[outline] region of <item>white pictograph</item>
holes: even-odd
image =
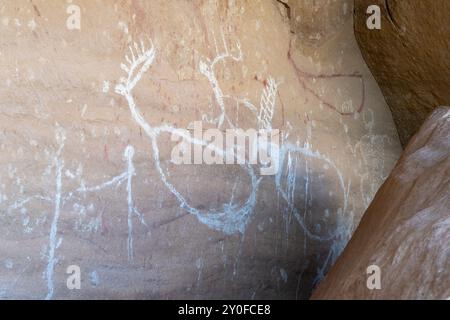
[[[269,78],[268,83],[263,92],[261,96],[260,111],[258,117],[258,126],[260,129],[264,129],[268,130],[272,129],[272,122],[275,110],[276,102],[277,89],[278,85],[273,78]]]
[[[258,187],[261,179],[256,176],[253,166],[248,165],[243,165],[251,180],[251,188],[247,200],[241,204],[236,204],[230,201],[220,209],[200,210],[190,204],[169,179],[161,164],[158,138],[165,133],[171,134],[178,131],[175,127],[167,124],[159,126],[154,126],[145,120],[141,113],[139,108],[136,103],[133,94],[133,90],[146,71],[150,68],[155,58],[155,50],[153,44],[147,49],[141,41],[141,46],[134,44],[134,47],[129,48],[130,53],[124,57],[128,64],[122,64],[122,69],[127,73],[127,77],[121,79],[120,83],[116,87],[116,93],[124,96],[128,104],[133,119],[142,129],[150,140],[152,151],[152,156],[154,164],[162,182],[167,188],[178,200],[181,208],[196,216],[198,220],[214,229],[230,234],[237,232],[243,233],[256,204]],[[217,119],[219,128],[225,120],[231,125],[232,124],[226,113],[223,93],[219,86],[213,70],[214,65],[218,62],[229,57],[238,60],[242,57],[233,57],[228,51],[220,55],[213,60],[208,67],[202,62],[200,68],[212,83],[217,102],[221,110],[221,114]],[[199,140],[186,135],[182,137],[190,143],[209,147],[205,141]],[[217,153],[223,155],[223,150],[215,149]]]
[[[289,139],[289,130],[283,134],[283,141],[279,149],[279,161],[280,167],[277,174],[273,177],[274,191],[283,202],[287,212],[285,216],[286,222],[295,221],[309,240],[330,243],[330,248],[323,264],[317,270],[318,275],[316,281],[320,280],[328,266],[340,251],[342,243],[348,232],[345,219],[349,200],[350,182],[346,183],[343,174],[334,161],[319,152],[314,150],[308,140],[302,145]],[[250,184],[244,199],[239,202],[235,199],[235,186],[230,198],[217,208],[199,209],[192,205],[171,180],[170,175],[160,155],[160,139],[163,134],[180,133],[175,126],[169,124],[153,125],[143,116],[134,96],[134,91],[139,82],[155,62],[156,50],[151,41],[147,43],[133,43],[121,66],[126,75],[115,87],[115,92],[125,98],[133,120],[142,129],[149,141],[151,148],[151,159],[160,180],[167,189],[178,201],[180,208],[195,216],[200,222],[215,230],[228,234],[244,233],[257,205],[259,187],[263,177],[256,174],[258,167],[246,163],[240,166],[245,176],[249,178]],[[54,190],[51,195],[36,194],[16,201],[7,208],[6,212],[22,211],[36,200],[51,206],[49,237],[44,256],[47,265],[43,273],[47,288],[46,299],[54,298],[55,291],[55,269],[58,263],[58,250],[63,242],[63,236],[60,227],[61,218],[69,202],[81,206],[87,195],[107,190],[123,187],[127,206],[126,215],[127,236],[126,247],[128,261],[132,263],[135,257],[134,250],[134,236],[136,223],[147,226],[143,215],[137,208],[133,194],[133,182],[137,175],[134,163],[135,149],[130,144],[125,148],[123,156],[124,168],[122,172],[100,184],[89,186],[82,180],[79,187],[71,191],[66,190],[64,182],[64,171],[68,175],[63,158],[63,153],[67,139],[64,129],[58,126],[56,132],[57,147],[52,153],[52,162],[49,168],[54,177]],[[260,95],[259,105],[253,104],[249,99],[226,94],[222,89],[215,70],[218,63],[241,63],[244,58],[239,42],[231,50],[223,38],[223,51],[216,54],[215,58],[204,58],[199,64],[199,71],[209,81],[214,99],[215,107],[212,111],[212,115],[204,116],[219,129],[237,129],[237,121],[230,116],[230,105],[243,107],[250,111],[255,128],[271,131],[276,112],[278,89],[281,84],[269,76]],[[322,163],[329,167],[337,178],[339,191],[343,204],[335,214],[344,222],[331,232],[326,232],[312,228],[305,220],[305,215],[308,205],[307,200],[311,190],[310,171],[309,163]],[[297,171],[301,159],[305,164],[304,205],[299,206],[296,202],[300,180]],[[187,135],[182,137],[189,143],[209,148],[215,148],[205,141]],[[223,156],[224,149],[213,149],[216,153]],[[371,146],[378,142],[370,138],[366,138]]]
[[[78,188],[69,192],[64,192],[63,179],[64,161],[62,155],[65,146],[66,136],[65,130],[58,126],[56,133],[56,139],[58,147],[54,154],[52,163],[49,168],[54,171],[55,181],[55,191],[53,197],[36,195],[19,200],[14,203],[7,208],[7,212],[12,212],[16,210],[22,210],[34,200],[50,203],[53,207],[48,243],[44,256],[46,260],[46,268],[43,275],[47,286],[47,292],[45,299],[52,299],[54,295],[54,276],[56,264],[58,263],[58,249],[63,242],[63,237],[59,231],[59,224],[64,206],[71,200],[75,200],[82,201],[83,196],[111,188],[118,188],[122,183],[126,182],[127,202],[128,207],[127,224],[128,229],[127,248],[128,261],[132,263],[134,258],[133,239],[133,234],[134,218],[137,218],[139,222],[146,226],[143,216],[135,206],[134,201],[132,187],[132,182],[133,178],[136,174],[133,162],[134,149],[131,145],[127,146],[124,153],[125,171],[107,181],[95,186],[86,186],[83,184]]]
[[[212,209],[208,210],[199,210],[190,205],[186,199],[170,181],[161,164],[158,138],[162,133],[173,133],[177,129],[170,125],[153,126],[143,117],[133,95],[133,90],[142,77],[154,62],[156,52],[152,42],[147,49],[142,42],[140,46],[136,44],[129,48],[130,53],[124,57],[128,64],[122,64],[122,68],[127,74],[116,87],[116,92],[126,99],[133,119],[144,131],[150,140],[153,160],[161,180],[170,192],[178,199],[181,208],[196,216],[199,221],[215,229],[230,234],[237,232],[243,233],[256,204],[258,188],[262,178],[255,175],[254,168],[248,165],[242,165],[251,178],[252,188],[245,203],[238,205],[225,205],[223,210]],[[236,62],[242,61],[243,55],[238,42],[234,54],[229,48],[224,40],[224,52],[218,52],[216,57],[212,59],[206,59],[199,64],[199,70],[209,80],[219,111],[219,115],[213,119],[219,129],[225,125],[232,128],[237,128],[228,115],[225,100],[231,99],[243,105],[255,114],[255,126],[270,130],[276,104],[276,96],[278,84],[273,78],[269,78],[268,84],[262,92],[259,111],[248,99],[240,99],[224,94],[216,77],[214,68],[217,63],[230,59]],[[283,168],[286,154],[299,154],[305,157],[323,161],[336,171],[343,196],[344,202],[341,214],[345,213],[347,207],[349,187],[345,185],[343,176],[332,160],[316,151],[311,150],[308,144],[302,147],[286,141],[280,148],[280,163]],[[304,221],[299,209],[295,208],[293,201],[293,188],[292,184],[286,191],[282,184],[282,168],[275,177],[276,190],[286,202],[297,221],[308,237],[317,241],[330,241],[336,238],[340,230],[327,235],[319,235],[310,230]],[[185,139],[191,143],[207,146],[206,142],[186,136]],[[219,154],[222,150],[216,150]]]

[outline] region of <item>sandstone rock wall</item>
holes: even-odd
[[[450,104],[450,61],[447,56],[450,49],[450,27],[448,23],[448,17],[450,10],[450,2],[446,0],[357,0],[355,4],[355,33],[363,55],[383,93],[392,112],[402,144],[406,145],[408,141],[419,128],[435,107]],[[381,8],[381,30],[370,30],[365,26],[367,6],[376,4]]]
[[[306,298],[342,250],[374,194],[389,173],[402,149],[388,108],[354,41],[350,1],[316,1],[316,10],[311,11],[307,3],[289,1],[300,20],[293,35],[287,7],[278,1],[193,1],[175,0],[153,1],[18,1],[0,1],[0,67],[2,73],[0,99],[0,298],[244,298]],[[171,162],[171,130],[190,127],[194,121],[203,121],[204,128],[261,128],[260,111],[273,115],[263,123],[281,131],[280,168],[275,176],[260,176],[258,166],[222,165],[176,165]],[[75,265],[81,269],[81,290],[67,290],[67,267]],[[73,14],[80,8],[80,29],[71,29]],[[303,31],[302,18],[315,24]],[[336,15],[332,27],[326,17]]]
[[[450,272],[448,267],[450,260],[449,252],[450,244],[450,218],[449,214],[450,200],[450,108],[443,107],[436,110],[412,139],[392,173],[377,193],[351,240],[341,256],[314,293],[313,298],[322,299],[448,299],[450,295]],[[366,271],[368,267],[374,265],[379,268],[379,287],[370,291],[366,285],[369,277]],[[369,281],[370,286],[376,284],[375,279]]]

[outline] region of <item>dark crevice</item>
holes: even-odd
[[[287,16],[290,20],[291,18],[291,9],[289,5],[281,0],[275,0],[279,3],[281,4],[285,7],[287,14]]]

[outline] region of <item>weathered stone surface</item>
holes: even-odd
[[[390,176],[377,193],[356,231],[343,253],[314,293],[313,299],[448,299],[450,295],[450,217],[449,213],[450,203],[450,108],[443,107],[436,110],[410,142]],[[381,289],[369,290],[366,285],[366,268],[371,265],[376,265],[380,268]]]
[[[290,0],[278,0],[286,9],[286,15],[289,19],[290,29],[302,43],[307,44],[298,49],[307,49],[311,47],[316,48],[322,45],[336,34],[351,19],[353,4],[353,0],[342,0],[338,1],[330,0],[323,0],[319,1],[313,0]]]
[[[0,298],[306,298],[345,245],[374,194],[392,168],[401,151],[395,127],[383,96],[363,61],[353,34],[353,24],[348,1],[341,1],[343,19],[332,29],[324,21],[337,7],[321,6],[313,13],[305,9],[306,20],[319,21],[316,32],[323,33],[326,41],[310,44],[308,34],[292,35],[286,7],[276,1],[71,1],[1,1],[0,2],[0,66],[3,77],[0,98],[1,151],[0,176]],[[174,146],[168,131],[202,120],[205,128],[257,128],[262,93],[271,96],[265,107],[275,108],[271,127],[283,131],[280,170],[276,176],[259,176],[259,166],[219,165],[174,165],[169,157]],[[66,268],[72,264],[81,267],[81,290],[68,290]],[[66,26],[68,5],[78,5],[81,10],[81,30],[69,30]],[[142,41],[145,49],[139,53],[132,43]]]
[[[450,27],[448,20],[450,9],[450,1],[444,0],[357,0],[355,4],[355,34],[365,60],[372,72],[383,93],[390,108],[399,133],[402,144],[406,145],[411,136],[417,131],[433,109],[439,105],[450,105],[450,61],[447,56],[450,51]],[[370,30],[366,27],[365,22],[368,16],[366,12],[369,5],[379,5],[381,9],[381,30]]]

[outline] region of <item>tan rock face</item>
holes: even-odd
[[[0,174],[0,298],[306,298],[342,250],[374,194],[392,168],[401,150],[391,115],[378,88],[363,61],[353,35],[353,24],[348,0],[327,7],[327,0],[313,12],[297,3],[304,21],[317,21],[314,31],[305,30],[301,35],[292,34],[285,6],[276,1],[171,1],[27,1],[1,2],[0,8],[2,90],[0,96],[1,151]],[[175,165],[170,155],[177,143],[170,139],[175,128],[192,128],[194,121],[202,121],[203,128],[277,129],[281,131],[279,170],[275,176],[260,176],[260,165]],[[81,271],[81,290],[67,290],[67,267],[76,265]],[[324,41],[311,43],[309,32],[324,34]],[[338,15],[336,29],[325,23],[327,16]],[[79,8],[80,29],[69,29],[75,26]]]
[[[355,33],[363,55],[383,93],[391,109],[393,117],[397,127],[402,144],[406,145],[411,136],[417,131],[433,109],[438,106],[450,104],[450,62],[447,55],[450,50],[450,28],[448,22],[448,14],[450,10],[450,2],[446,0],[412,0],[408,1],[396,0],[364,0],[355,2]],[[381,6],[381,30],[370,30],[364,25],[368,16],[366,12],[368,6],[375,4]]]
[[[339,0],[341,1],[325,0],[318,1],[312,0],[293,0],[295,1],[280,0],[279,3],[282,3],[286,10],[286,15],[289,19],[292,33],[296,34],[297,38],[303,43],[308,45],[300,49],[306,49],[310,47],[318,48],[332,37],[351,19],[353,4],[353,0]]]
[[[450,260],[449,252],[450,244],[450,218],[449,214],[450,200],[450,108],[443,107],[436,110],[412,139],[390,176],[377,193],[351,240],[341,256],[314,293],[313,299],[448,299],[450,295],[450,272],[448,267]],[[368,278],[370,286],[376,285],[376,279],[368,276],[365,271],[372,265],[379,266],[380,282],[379,289],[369,290],[366,285]],[[373,277],[375,271],[370,271]]]

